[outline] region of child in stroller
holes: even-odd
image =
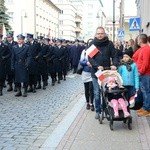
[[[110,107],[111,105],[114,111],[114,116],[115,118],[119,118],[119,112],[118,114],[119,108],[119,104],[120,106],[123,111],[124,117],[126,118],[130,116],[130,114],[127,109],[127,104],[126,106],[125,100],[121,92],[120,93],[120,88],[124,88],[123,87],[119,87],[119,85],[116,80],[115,77],[109,77],[106,79],[106,83],[105,88],[106,88],[105,92],[107,93],[107,97],[110,105]]]

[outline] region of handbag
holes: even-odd
[[[81,75],[83,70],[83,66],[81,65],[80,64],[79,62],[77,70],[77,74],[80,74]]]
[[[83,66],[79,64],[81,63],[79,62],[77,69],[77,74],[81,75],[83,70]],[[85,51],[84,54],[84,58],[85,60],[86,53]]]

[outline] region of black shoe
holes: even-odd
[[[27,97],[27,88],[25,88],[22,96],[25,97]]]
[[[19,91],[14,95],[17,97],[22,96],[22,95],[21,91]]]
[[[23,93],[22,97],[23,95],[23,97],[27,97],[27,93]]]
[[[60,80],[58,80],[58,84],[60,84]]]
[[[7,90],[8,92],[13,91],[12,85],[9,85],[8,89]]]
[[[17,89],[15,85],[14,90],[14,92],[17,92]]]
[[[1,90],[0,92],[0,96],[4,95],[3,94]]]
[[[39,85],[35,88],[37,89],[41,89],[41,85]]]
[[[94,105],[91,105],[90,107],[92,112],[93,111],[95,110]]]
[[[43,84],[43,90],[47,89],[46,88],[45,84],[44,86]]]
[[[87,104],[86,109],[89,110],[90,108],[90,104]]]
[[[28,90],[29,94],[31,92],[33,92],[33,88],[31,87],[30,86]]]
[[[36,88],[33,88],[33,91],[31,92],[36,93]]]
[[[66,81],[66,78],[64,76],[64,81]]]

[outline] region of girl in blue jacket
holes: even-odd
[[[131,50],[126,50],[123,55],[123,59],[121,60],[121,64],[118,69],[119,73],[121,76],[123,81],[123,85],[128,91],[126,96],[127,100],[129,100],[131,96],[132,97],[135,93],[137,90],[138,92],[139,86],[139,75],[138,70],[136,65],[132,60],[133,51]]]

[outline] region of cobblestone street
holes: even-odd
[[[33,93],[29,94],[27,98],[20,97],[18,98],[15,97],[13,92],[10,93],[6,92],[6,87],[4,90],[4,95],[0,99],[0,150],[24,150],[28,149],[35,150],[39,149],[49,135],[57,125],[72,107],[75,102],[76,98],[81,97],[83,89],[83,85],[81,81],[81,77],[78,75],[74,75],[70,74],[67,78],[67,81],[61,81],[61,84],[57,84],[53,87],[49,84],[46,90],[38,90],[36,94]]]

